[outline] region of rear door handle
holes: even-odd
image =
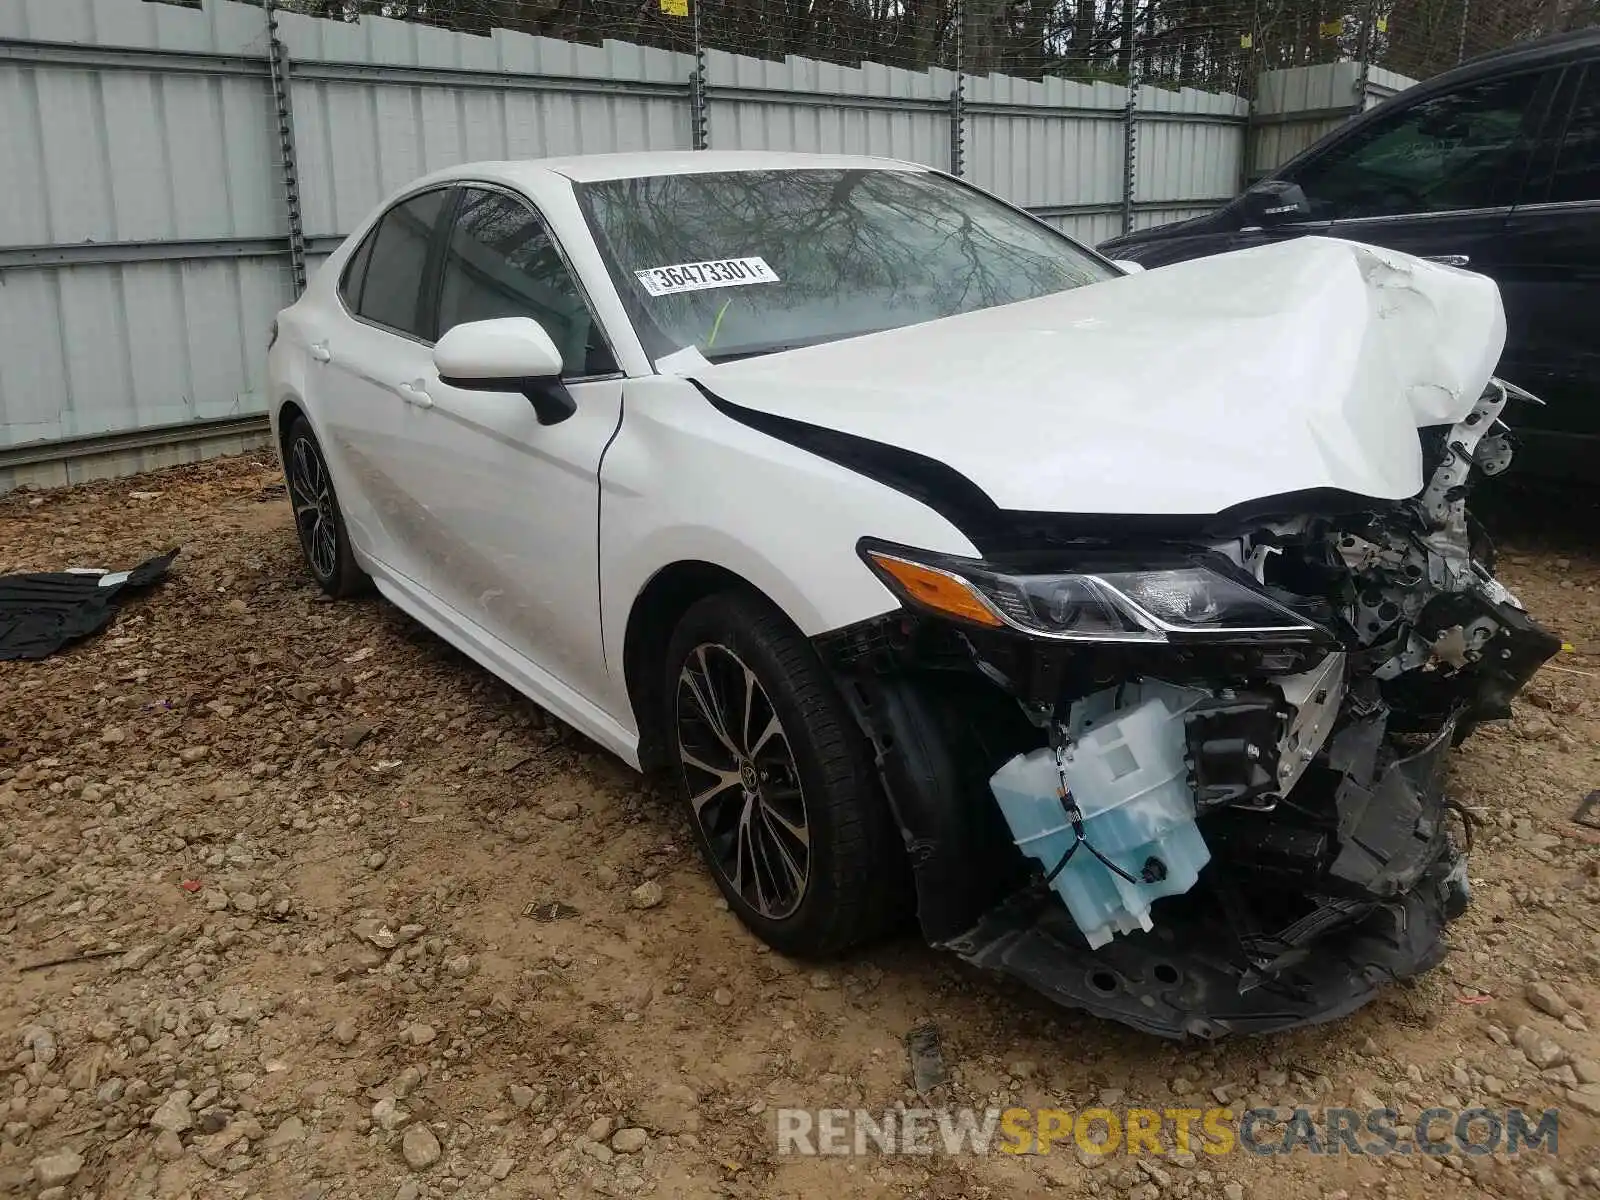
[[[1465,254],[1445,254],[1443,255],[1425,256],[1426,260],[1459,268],[1465,268],[1470,262],[1470,256]]]
[[[310,355],[317,361],[321,363],[329,363],[332,358],[328,343],[324,341],[312,344],[310,347]]]
[[[403,400],[417,407],[425,409],[433,407],[433,400],[422,387],[412,383],[403,383],[398,386],[398,390]]]

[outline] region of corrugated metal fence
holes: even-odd
[[[1339,62],[1267,72],[1260,76],[1251,115],[1250,155],[1248,177],[1252,180],[1261,178],[1357,114],[1371,108],[1417,82],[1398,73],[1353,62]]]
[[[265,342],[272,315],[294,296],[294,263],[315,267],[385,194],[425,171],[476,159],[709,146],[874,153],[952,168],[1091,243],[1119,231],[1202,213],[1234,193],[1242,171],[1248,107],[1241,97],[1139,87],[1131,103],[1122,86],[992,76],[964,79],[958,101],[954,73],[708,54],[698,101],[690,55],[614,42],[583,46],[499,30],[487,38],[369,16],[353,24],[272,12],[271,6],[207,0],[200,10],[131,0],[5,0],[0,5],[0,163],[9,198],[0,209],[0,489],[127,472],[241,446],[263,428]]]

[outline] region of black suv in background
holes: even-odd
[[[1408,90],[1330,134],[1218,211],[1197,218],[1115,238],[1098,247],[1105,255],[1151,267],[1312,233],[1389,247],[1485,273],[1499,282],[1507,315],[1509,337],[1498,374],[1546,400],[1548,408],[1520,410],[1514,422],[1523,451],[1520,473],[1600,482],[1600,204],[1600,28],[1523,44],[1472,61]]]

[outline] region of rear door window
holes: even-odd
[[[1479,209],[1510,203],[1525,164],[1538,121],[1535,105],[1547,73],[1529,72],[1464,86],[1410,105],[1339,143],[1291,173],[1311,202],[1313,219],[1332,220]]]
[[[346,282],[345,301],[352,311],[364,320],[422,340],[429,340],[423,283],[432,239],[449,192],[440,188],[417,195],[395,205],[381,219],[353,260]]]
[[[1568,118],[1565,132],[1557,158],[1548,200],[1552,202],[1593,201],[1600,200],[1600,63],[1592,63],[1588,67]]]

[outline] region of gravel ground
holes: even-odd
[[[1216,1046],[1167,1044],[1047,1004],[904,938],[821,970],[768,953],[738,926],[698,864],[680,814],[661,794],[379,600],[327,603],[302,572],[275,463],[246,457],[75,490],[0,497],[0,571],[129,565],[176,544],[184,550],[166,584],[131,602],[103,636],[42,662],[0,666],[0,1137],[0,1194],[46,1197],[372,1198],[570,1196],[1094,1196],[1226,1198],[1461,1195],[1573,1198],[1600,1188],[1600,836],[1568,820],[1579,797],[1600,785],[1600,557],[1594,540],[1529,521],[1502,554],[1503,577],[1573,646],[1524,693],[1512,722],[1476,734],[1454,761],[1452,791],[1483,818],[1472,866],[1476,898],[1443,968],[1330,1027]],[[934,1100],[965,1105],[1394,1105],[1406,1122],[1429,1105],[1562,1108],[1559,1155],[1338,1157],[1005,1155],[820,1159],[777,1155],[773,1112],[783,1105],[885,1108],[909,1100],[904,1034],[925,1019],[938,1023],[952,1077]]]

